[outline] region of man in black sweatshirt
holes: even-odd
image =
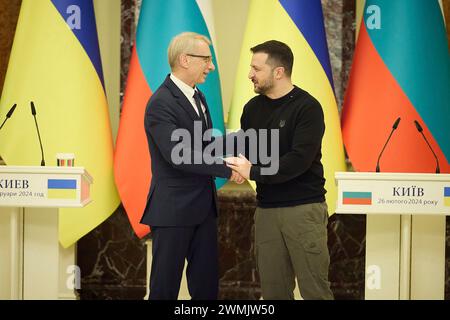
[[[275,174],[267,175],[259,156],[257,162],[252,164],[243,156],[228,159],[229,166],[245,178],[256,181],[258,203],[255,215],[255,238],[257,263],[261,281],[262,292],[264,299],[294,299],[295,277],[297,279],[301,295],[304,299],[334,299],[328,280],[329,256],[327,244],[327,230],[328,214],[325,199],[325,182],[321,160],[321,145],[325,128],[323,111],[319,102],[307,92],[292,84],[291,77],[293,62],[293,53],[287,45],[279,41],[271,40],[250,48],[253,54],[249,76],[254,85],[254,91],[259,94],[253,98],[245,105],[241,120],[241,127],[244,131],[251,129],[261,132],[261,129],[278,130],[279,141],[270,141],[266,147],[270,151],[277,142],[279,157],[269,164],[279,168]],[[247,147],[254,150],[260,145],[259,141]]]

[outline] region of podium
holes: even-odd
[[[58,235],[58,208],[69,207],[83,207],[90,202],[90,189],[93,179],[83,167],[38,167],[16,166],[0,166],[0,299],[76,299],[75,289],[80,280],[80,273],[75,261],[75,246],[65,249],[59,244]]]
[[[444,299],[445,283],[445,255],[446,215],[450,215],[450,174],[383,173],[337,172],[335,176],[338,190],[337,214],[367,214],[366,246],[365,299]]]

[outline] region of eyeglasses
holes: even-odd
[[[212,56],[208,55],[203,55],[189,54],[185,54],[188,56],[194,57],[201,58],[203,59],[205,63],[209,63],[212,62]]]

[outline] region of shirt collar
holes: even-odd
[[[170,76],[170,78],[175,84],[183,93],[188,99],[192,99],[194,95],[195,91],[197,91],[197,88],[193,88],[188,85],[181,80],[179,79],[171,73]]]

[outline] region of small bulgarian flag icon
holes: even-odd
[[[343,192],[343,204],[352,205],[371,205],[372,203],[372,192]]]

